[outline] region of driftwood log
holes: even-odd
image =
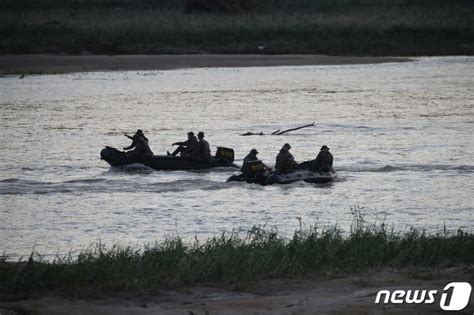
[[[313,123],[301,126],[294,128],[289,129],[281,131],[280,132],[280,128],[269,135],[281,135],[289,132],[294,131],[305,128],[315,126],[315,125],[314,121]],[[252,132],[248,132],[240,135],[243,136],[251,136],[258,135],[260,136],[267,135],[262,132],[256,133]]]

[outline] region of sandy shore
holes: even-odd
[[[316,55],[221,55],[200,54],[196,55],[119,55],[115,56],[95,55],[0,55],[0,74],[35,74],[85,72],[100,71],[153,70],[165,70],[183,68],[210,67],[244,67],[269,66],[327,65],[366,64],[410,61],[406,58],[362,57],[347,57]]]
[[[380,289],[387,289],[393,291],[398,289],[415,290],[429,290],[434,289],[441,293],[446,284],[454,281],[473,282],[472,268],[461,267],[448,269],[441,272],[423,274],[418,272],[416,278],[410,277],[407,272],[381,271],[332,279],[310,280],[279,280],[265,281],[236,289],[229,289],[202,287],[184,289],[176,291],[117,293],[105,296],[83,297],[61,294],[50,293],[44,296],[11,302],[0,302],[0,311],[2,315],[19,313],[24,314],[184,314],[334,314],[364,314],[368,313],[409,314],[425,314],[442,313],[439,304],[439,295],[434,304],[374,304],[375,296]],[[469,304],[461,314],[474,314],[474,293]]]

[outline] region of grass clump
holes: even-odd
[[[33,253],[27,261],[10,262],[5,259],[0,260],[0,288],[8,292],[21,293],[34,291],[91,288],[110,291],[165,288],[207,284],[220,285],[251,282],[266,279],[311,277],[322,275],[365,271],[375,268],[432,267],[474,263],[474,234],[461,231],[453,234],[445,231],[431,234],[415,229],[402,233],[387,230],[384,224],[367,226],[359,223],[347,233],[336,227],[322,230],[315,227],[297,230],[291,239],[282,238],[276,232],[256,227],[243,236],[233,233],[212,238],[202,243],[185,244],[181,239],[175,238],[140,249],[117,246],[109,248],[99,244],[75,257],[60,257],[48,262]]]

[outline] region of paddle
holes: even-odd
[[[123,134],[123,135],[132,140],[133,140],[133,137],[128,135],[127,133],[122,130],[120,130]]]

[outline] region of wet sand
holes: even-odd
[[[0,74],[36,74],[111,71],[167,70],[181,68],[212,67],[243,67],[278,66],[325,65],[366,64],[410,61],[406,58],[328,56],[322,55],[219,55],[207,54],[185,55],[118,55],[114,56],[98,55],[39,55],[0,55]]]
[[[0,313],[4,315],[18,312],[39,314],[205,314],[346,314],[386,313],[391,314],[426,314],[443,313],[439,305],[439,295],[434,304],[374,304],[376,292],[382,289],[393,291],[397,289],[425,290],[436,289],[440,294],[446,284],[455,281],[473,282],[474,277],[472,268],[459,267],[444,270],[440,272],[422,273],[418,272],[416,277],[410,277],[409,273],[390,270],[346,276],[342,278],[331,278],[316,280],[278,280],[264,281],[238,288],[221,288],[199,287],[183,289],[174,291],[119,293],[89,297],[50,293],[45,296],[11,302],[0,302]],[[474,314],[474,293],[469,304],[461,314]]]

